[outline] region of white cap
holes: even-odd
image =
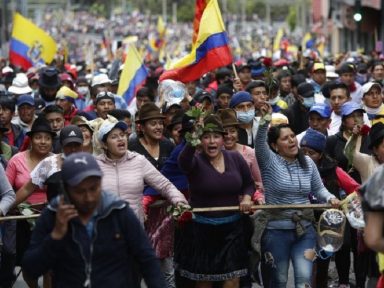
[[[101,73],[93,77],[91,86],[93,87],[98,85],[105,84],[110,84],[112,82],[109,78],[107,74],[103,73]]]
[[[14,79],[13,78],[12,85],[8,88],[8,92],[19,95],[31,93],[32,91],[28,84],[28,78],[25,73],[18,73]]]
[[[10,73],[14,72],[12,68],[8,66],[5,66],[2,70],[2,74]]]
[[[375,86],[379,87],[380,91],[382,89],[379,83],[375,82],[368,82],[362,86],[362,91],[363,95],[369,92],[370,89],[374,86]]]
[[[334,71],[336,71],[334,66],[332,65],[325,65],[326,75],[327,78],[337,78],[340,76]]]

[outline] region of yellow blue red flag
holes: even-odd
[[[217,68],[225,66],[232,63],[232,55],[230,50],[228,38],[221,15],[217,0],[209,0],[201,16],[199,24],[198,34],[196,40],[192,45],[192,52],[173,64],[170,70],[164,72],[160,77],[160,81],[167,79],[171,79],[183,82],[188,82],[196,80],[206,73]]]
[[[13,21],[13,27],[10,44],[10,50],[9,55],[10,63],[16,66],[20,66],[22,69],[26,70],[31,67],[40,64],[50,63],[54,58],[57,49],[57,45],[54,39],[43,30],[29,20],[25,18],[19,13],[15,13]]]
[[[148,72],[139,54],[134,45],[130,45],[125,59],[124,66],[123,70],[120,77],[118,89],[117,94],[123,97],[128,106],[135,97],[137,90],[144,84],[148,74]]]

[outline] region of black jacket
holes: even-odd
[[[136,263],[140,272],[149,288],[162,288],[166,286],[158,261],[143,229],[137,218],[126,202],[116,199],[114,195],[103,192],[101,202],[94,220],[92,240],[88,235],[86,228],[78,219],[71,220],[68,232],[62,240],[53,240],[50,235],[55,225],[57,198],[53,200],[40,217],[33,232],[29,248],[24,255],[22,268],[27,275],[36,278],[51,270],[53,271],[53,279],[54,287],[90,287],[94,288],[117,287],[136,287],[134,283],[136,278],[134,266]]]
[[[308,112],[309,110],[302,105],[299,101],[296,101],[289,107],[281,112],[283,114],[288,118],[289,124],[295,134],[297,135],[309,128],[308,117]]]

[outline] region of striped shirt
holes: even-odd
[[[319,201],[325,202],[334,197],[324,186],[316,166],[314,162],[307,155],[305,158],[307,164],[307,168],[302,168],[298,160],[289,162],[278,154],[273,152],[269,147],[267,141],[268,121],[264,125],[260,125],[258,131],[255,141],[255,150],[261,173],[265,192],[265,200],[267,205],[282,204],[305,204],[310,203],[308,195],[312,192]],[[290,220],[286,221],[272,221],[277,225],[272,225],[273,228],[284,229],[290,229],[294,228],[294,223]],[[286,210],[283,214],[291,215],[295,210]],[[270,224],[267,228],[271,228]]]

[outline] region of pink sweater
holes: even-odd
[[[127,151],[126,155],[118,160],[111,160],[104,154],[97,156],[97,160],[104,174],[102,182],[102,187],[105,191],[118,194],[120,198],[128,202],[136,215],[143,224],[144,222],[144,213],[142,204],[144,185],[147,184],[159,192],[164,197],[173,204],[180,202],[188,203],[187,201],[182,193],[166,178],[143,156],[135,152]]]
[[[31,172],[29,168],[27,163],[27,159],[26,159],[28,151],[24,151],[16,154],[9,160],[6,170],[6,174],[9,181],[12,186],[16,192],[26,183],[31,179],[30,172]],[[45,189],[41,189],[39,188],[34,191],[27,199],[26,201],[31,204],[41,203],[45,203],[47,200],[46,193]]]

